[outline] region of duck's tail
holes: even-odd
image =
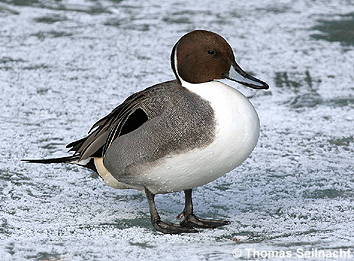
[[[71,155],[73,156],[60,157],[56,158],[42,159],[22,159],[21,161],[29,163],[49,164],[56,163],[64,163],[75,164],[84,167],[88,168],[96,172],[97,172],[97,170],[93,158],[89,158],[84,160],[80,160],[80,155]]]
[[[44,164],[61,163],[77,163],[78,159],[79,161],[79,156],[77,155],[78,156],[72,155],[74,156],[69,156],[56,158],[42,159],[26,159],[20,160],[29,163],[39,163]]]

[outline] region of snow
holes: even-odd
[[[0,128],[1,132],[0,191],[0,260],[160,260],[236,260],[234,251],[241,250],[244,255],[247,249],[295,251],[299,249],[351,249],[353,256],[354,225],[353,205],[354,193],[353,164],[354,76],[353,71],[354,41],[336,39],[335,32],[324,30],[321,24],[348,20],[354,12],[354,6],[348,1],[269,1],[194,1],[192,6],[189,1],[60,1],[20,1],[8,0],[0,3]],[[271,86],[270,91],[257,91],[251,100],[259,114],[261,122],[261,135],[257,147],[245,163],[227,175],[205,186],[197,188],[194,193],[195,210],[201,217],[226,218],[232,221],[231,225],[216,230],[203,230],[198,234],[166,235],[154,231],[150,223],[147,203],[144,195],[136,191],[115,190],[106,186],[90,171],[75,166],[27,164],[19,161],[24,158],[59,156],[65,155],[67,143],[84,136],[95,121],[109,112],[130,94],[159,82],[172,79],[173,75],[170,65],[170,52],[175,42],[185,33],[194,29],[207,29],[223,35],[233,47],[240,65]],[[158,208],[163,219],[172,221],[183,208],[182,192],[157,196]],[[354,23],[343,22],[344,32],[354,31]]]

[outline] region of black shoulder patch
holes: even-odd
[[[128,133],[138,128],[139,127],[148,120],[148,117],[146,113],[141,108],[137,108],[134,112],[130,114],[130,115],[124,124],[120,133],[120,136]]]

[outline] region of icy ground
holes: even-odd
[[[250,258],[244,254],[247,249],[295,251],[299,249],[351,249],[354,258],[353,163],[354,141],[354,2],[349,0],[249,1],[165,1],[88,1],[0,0],[0,158],[0,260],[237,260],[232,254],[240,250],[243,261]],[[172,79],[169,57],[172,46],[179,37],[192,29],[208,29],[223,35],[234,48],[239,62],[245,69],[271,85],[271,91],[259,91],[251,100],[259,113],[261,121],[261,134],[259,142],[251,156],[242,166],[214,182],[194,191],[195,212],[204,217],[224,217],[232,221],[231,225],[215,230],[204,230],[198,234],[166,235],[155,232],[150,224],[146,199],[140,192],[115,190],[106,186],[89,171],[75,166],[55,165],[31,165],[20,162],[21,158],[60,156],[65,154],[65,144],[83,136],[95,121],[106,114],[130,94],[159,82]],[[172,221],[183,207],[183,194],[177,193],[157,197],[159,209],[164,219]]]

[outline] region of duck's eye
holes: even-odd
[[[215,55],[216,53],[216,51],[214,50],[208,50],[208,54],[211,55]]]

